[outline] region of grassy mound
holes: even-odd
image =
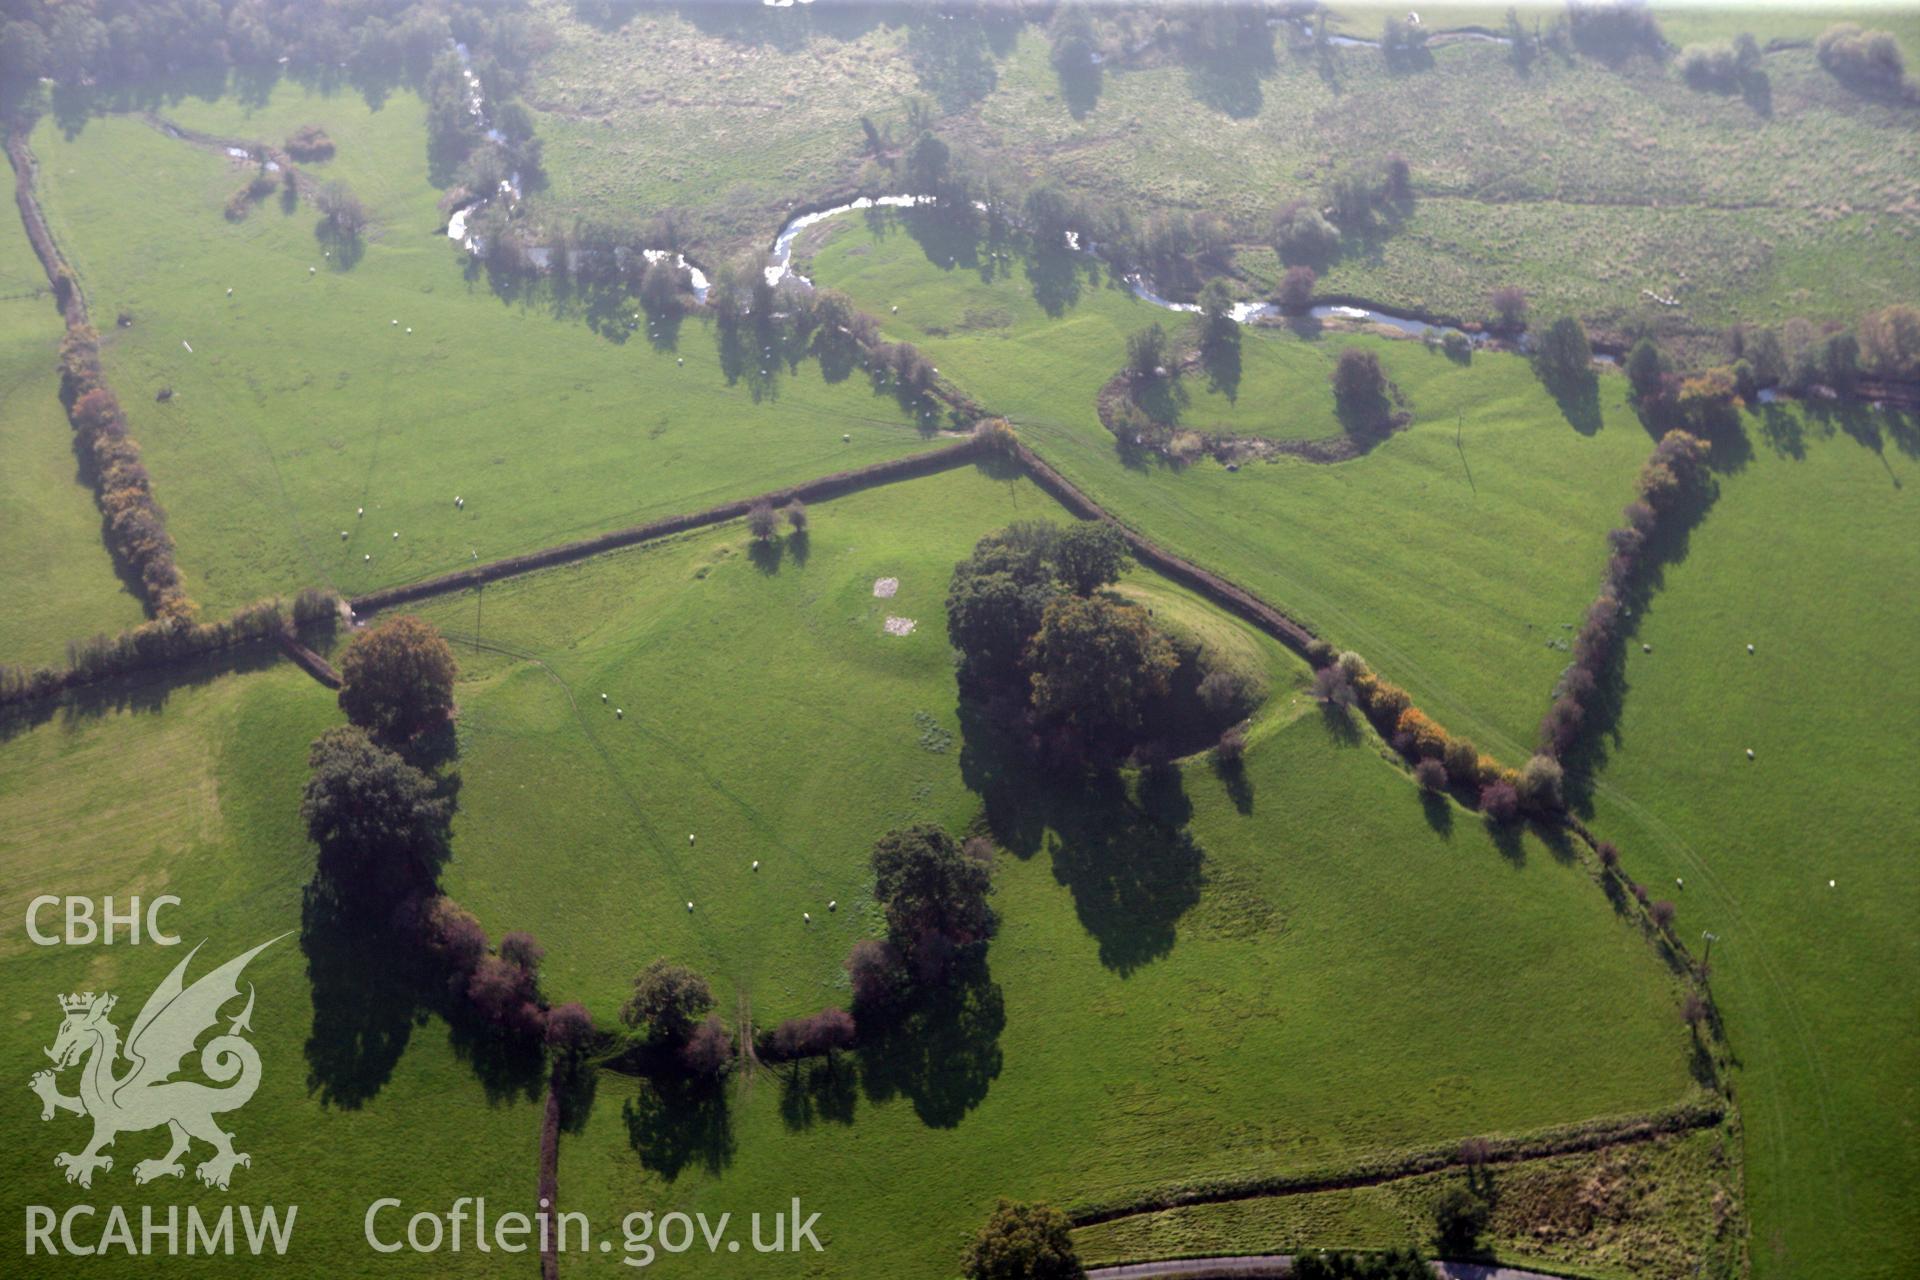
[[[1531,750],[1536,725],[1567,656],[1564,647],[1605,562],[1604,532],[1624,502],[1651,442],[1625,405],[1624,380],[1602,378],[1597,402],[1561,407],[1518,357],[1479,353],[1465,366],[1421,345],[1325,330],[1307,339],[1272,330],[1244,334],[1242,409],[1322,435],[1333,416],[1326,371],[1343,345],[1367,346],[1407,397],[1414,424],[1358,460],[1331,466],[1282,459],[1229,472],[1210,461],[1183,468],[1125,462],[1095,413],[1095,396],[1122,361],[1126,334],[1168,315],[1088,276],[969,262],[891,224],[877,232],[843,217],[813,259],[816,280],[849,291],[894,336],[919,343],[941,370],[983,403],[1008,415],[1049,462],[1113,513],[1172,550],[1231,578],[1312,623],[1338,646],[1358,648],[1450,729],[1512,759]],[[958,330],[962,317],[987,312],[1006,319],[994,328]],[[1051,316],[1035,296],[1067,300]],[[1205,378],[1190,375],[1196,401]]]

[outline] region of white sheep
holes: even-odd
[[[370,562],[371,558],[370,553],[363,556],[363,561],[367,561]]]
[[[1650,643],[1643,643],[1643,653],[1652,653],[1652,647]]]
[[[400,535],[399,531],[394,531],[391,537],[395,540],[399,540]]]
[[[1753,749],[1749,748],[1746,751],[1746,756],[1749,760],[1753,760],[1755,756]]]
[[[689,913],[693,912],[694,908],[694,904],[690,899],[686,904],[686,908]]]
[[[760,861],[756,859],[751,862],[751,869],[756,872],[760,869]]]
[[[349,535],[347,530],[342,529],[340,535],[343,540],[347,540]]]
[[[317,268],[310,265],[309,270],[311,276],[317,273]]]
[[[689,833],[689,844],[691,845],[695,843],[695,837],[694,833]]]
[[[810,925],[811,921],[810,913],[803,911],[803,923]]]
[[[684,366],[684,359],[683,357],[677,358],[676,362],[677,366]]]
[[[828,907],[829,911],[832,912],[837,911],[837,900],[830,900]]]
[[[624,712],[623,708],[615,708],[616,719],[624,719]]]
[[[600,695],[600,701],[605,702],[607,699],[607,695],[604,693]]]
[[[233,296],[234,290],[229,286],[226,290],[226,296],[229,297]]]
[[[851,437],[849,433],[843,433],[843,442],[850,442]]]
[[[396,317],[390,321],[390,326],[397,327],[399,323]]]
[[[1748,654],[1753,654],[1755,651],[1755,647],[1751,642],[1746,646]]]
[[[364,518],[364,507],[359,507],[357,510],[357,518]]]
[[[405,329],[406,334],[410,335],[413,331],[410,326]]]

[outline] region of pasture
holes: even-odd
[[[443,1207],[456,1195],[487,1195],[495,1204],[530,1199],[535,1182],[540,1110],[530,1093],[540,1081],[464,1039],[405,991],[378,957],[352,947],[314,945],[303,925],[302,892],[314,860],[297,813],[307,741],[341,719],[328,693],[291,665],[256,656],[238,666],[186,668],[174,678],[97,689],[30,722],[11,717],[0,730],[0,903],[12,924],[0,945],[11,1032],[0,1052],[0,1070],[13,1096],[4,1114],[0,1194],[11,1205],[123,1204],[139,1225],[139,1206],[193,1203],[213,1214],[228,1198],[198,1186],[191,1166],[209,1152],[195,1148],[183,1184],[166,1179],[135,1187],[133,1165],[166,1150],[164,1130],[122,1134],[90,1191],[65,1183],[51,1157],[84,1146],[87,1121],[64,1113],[44,1124],[26,1084],[60,1025],[57,995],[110,989],[121,998],[113,1019],[125,1035],[148,994],[195,943],[205,942],[188,975],[193,978],[267,939],[287,934],[245,970],[257,993],[252,1038],[263,1060],[260,1090],[248,1106],[223,1118],[253,1162],[233,1175],[232,1202],[299,1207],[292,1246],[278,1265],[305,1275],[496,1275],[481,1254],[378,1257],[363,1244],[360,1221],[369,1203],[387,1194]],[[182,900],[160,919],[184,945],[33,947],[21,926],[29,899],[42,894],[125,897],[166,893]],[[12,1276],[68,1275],[74,1260],[24,1257],[23,1214],[15,1212],[3,1228]],[[196,1275],[250,1275],[263,1264],[244,1257],[180,1259]],[[115,1252],[89,1261],[102,1276],[151,1275],[155,1262]],[[58,909],[41,919],[57,933]]]
[[[0,597],[0,663],[33,666],[62,660],[67,640],[102,631],[113,632],[142,620],[142,603],[123,586],[101,537],[102,520],[73,448],[70,429],[58,397],[57,353],[64,325],[17,216],[9,216],[0,227]]]
[[[1920,911],[1920,880],[1904,851],[1920,836],[1909,794],[1920,756],[1890,699],[1917,679],[1909,604],[1920,585],[1914,427],[1859,409],[1817,416],[1780,408],[1747,423],[1754,454],[1745,467],[1721,479],[1722,492],[1653,601],[1629,655],[1623,711],[1593,798],[1594,826],[1621,843],[1627,872],[1663,893],[1681,877],[1679,931],[1698,955],[1712,931],[1713,992],[1725,1019],[1745,1126],[1755,1275],[1903,1276],[1920,1264],[1914,1202],[1920,1171],[1910,1139],[1920,1061],[1911,1031],[1919,1004],[1920,944],[1911,925]]]
[[[398,93],[374,115],[357,95],[318,96],[284,85],[261,111],[202,103],[181,114],[198,128],[274,140],[295,120],[322,123],[341,145],[337,159],[313,168],[324,179],[338,166],[373,216],[360,252],[327,257],[310,204],[287,211],[276,194],[236,224],[222,218],[222,205],[252,167],[168,137],[131,115],[87,120],[71,138],[50,118],[34,132],[44,205],[103,326],[104,359],[168,513],[190,594],[210,611],[317,583],[351,594],[742,496],[927,447],[921,432],[863,382],[826,383],[813,363],[723,372],[708,321],[663,324],[656,340],[625,301],[501,285],[463,268],[427,181],[418,100]],[[132,314],[130,328],[112,326],[119,310]]]
[[[1303,670],[1273,646],[1136,569],[1124,590],[1267,667],[1276,693],[1256,719],[1244,775],[1222,775],[1202,756],[1162,780],[1071,788],[1045,783],[956,702],[941,610],[947,573],[977,537],[1013,518],[1059,518],[1032,486],[966,468],[813,506],[806,549],[755,550],[737,525],[514,580],[422,610],[452,635],[460,662],[462,812],[444,885],[493,931],[528,928],[548,947],[544,988],[610,1018],[637,968],[662,953],[707,972],[730,1022],[749,1009],[757,1027],[848,998],[840,962],[854,940],[879,933],[866,862],[873,837],[901,822],[986,823],[1000,845],[995,903],[1004,923],[963,1009],[837,1061],[741,1071],[720,1104],[663,1103],[652,1085],[602,1074],[584,1126],[562,1144],[562,1194],[599,1221],[634,1210],[771,1208],[796,1193],[821,1213],[832,1270],[937,1275],[997,1193],[1071,1202],[1146,1190],[1186,1178],[1344,1166],[1406,1146],[1661,1109],[1692,1091],[1675,989],[1636,927],[1610,909],[1586,866],[1563,845],[1490,839],[1476,816],[1420,797],[1359,728],[1328,722],[1297,686]],[[912,636],[884,635],[884,615],[915,617]],[[804,1273],[805,1260],[767,1257],[772,1274]],[[894,598],[873,597],[880,576],[900,578]]]
[[[1554,1157],[1468,1176],[1460,1171],[1425,1175],[1375,1186],[1178,1208],[1080,1228],[1075,1243],[1088,1262],[1339,1249],[1430,1248],[1432,1203],[1446,1188],[1469,1183],[1479,1186],[1494,1205],[1488,1234],[1499,1257],[1509,1265],[1623,1280],[1663,1280],[1714,1272],[1737,1257],[1742,1224],[1737,1217],[1739,1174],[1733,1139],[1723,1131],[1704,1131],[1591,1154]]]
[[[1081,271],[1067,287],[1062,272],[987,274],[964,257],[950,269],[944,241],[929,253],[891,219],[877,232],[851,215],[829,222],[812,264],[817,282],[848,291],[892,338],[911,340],[950,378],[989,408],[1010,416],[1028,444],[1115,515],[1174,551],[1232,579],[1309,622],[1338,647],[1357,649],[1451,729],[1510,760],[1524,756],[1567,653],[1568,627],[1583,615],[1607,555],[1605,537],[1652,442],[1626,406],[1624,378],[1602,376],[1595,403],[1562,411],[1521,358],[1480,352],[1465,366],[1421,344],[1327,331],[1306,340],[1279,330],[1247,331],[1241,344],[1246,377],[1232,411],[1244,423],[1263,416],[1280,434],[1325,435],[1334,415],[1327,373],[1343,345],[1372,349],[1406,397],[1414,424],[1357,460],[1328,466],[1283,458],[1230,471],[1209,460],[1185,467],[1124,462],[1095,412],[1095,395],[1124,360],[1125,336],[1150,322],[1184,323]],[[1205,376],[1188,376],[1190,401],[1206,406]],[[1047,298],[1069,298],[1055,318],[1033,296],[1044,288]]]
[[[644,11],[609,31],[581,22],[556,0],[542,9],[557,36],[530,89],[554,177],[536,203],[557,213],[619,219],[668,208],[716,256],[763,247],[789,204],[898,180],[864,159],[860,115],[910,141],[903,104],[913,96],[927,103],[940,133],[1000,174],[1096,197],[1135,214],[1212,212],[1226,219],[1258,279],[1272,212],[1289,199],[1316,199],[1337,171],[1399,153],[1410,161],[1417,197],[1411,210],[1350,243],[1321,286],[1396,306],[1482,319],[1491,288],[1518,283],[1549,313],[1570,309],[1615,329],[1647,324],[1703,336],[1736,321],[1776,322],[1790,315],[1844,319],[1915,294],[1916,148],[1904,110],[1863,100],[1834,83],[1804,44],[1767,53],[1764,101],[1691,90],[1669,64],[1640,59],[1618,68],[1544,55],[1522,74],[1498,45],[1470,42],[1439,45],[1426,69],[1391,71],[1376,48],[1333,48],[1324,61],[1277,30],[1210,63],[1186,58],[1163,40],[1124,64],[1115,48],[1087,108],[1070,111],[1043,29],[1006,22],[876,23],[873,17],[786,10],[748,16]],[[1811,41],[1828,23],[1849,17],[1902,34],[1910,60],[1920,56],[1920,30],[1900,14],[1704,10],[1663,12],[1674,45],[1752,32],[1759,40]],[[1331,29],[1377,39],[1385,9],[1337,8]],[[1500,10],[1449,12],[1429,24],[1504,26]],[[1643,288],[1681,298],[1676,311],[1646,299]]]

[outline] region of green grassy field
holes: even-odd
[[[1336,735],[1294,685],[1300,669],[1277,650],[1138,572],[1126,584],[1156,608],[1263,655],[1281,691],[1257,722],[1245,780],[1229,785],[1202,760],[1148,794],[1051,795],[958,714],[940,607],[950,566],[981,532],[1052,509],[1036,490],[966,469],[816,505],[806,555],[754,556],[737,526],[506,583],[424,611],[455,635],[460,661],[462,813],[445,885],[494,931],[527,927],[548,946],[547,993],[611,1014],[632,971],[662,952],[709,972],[730,1021],[748,1003],[757,1025],[847,999],[840,961],[853,941],[878,932],[865,865],[873,836],[911,819],[964,827],[984,806],[1002,837],[990,986],[974,1013],[908,1054],[846,1057],[834,1085],[772,1069],[735,1082],[724,1110],[659,1117],[644,1087],[603,1076],[585,1129],[563,1146],[562,1193],[599,1221],[636,1209],[764,1209],[796,1193],[823,1214],[831,1272],[937,1274],[996,1193],[1085,1200],[1193,1177],[1341,1165],[1397,1146],[1663,1107],[1691,1089],[1673,990],[1636,928],[1613,915],[1585,867],[1529,837],[1502,851],[1468,812],[1421,805],[1409,781],[1362,738]],[[881,633],[887,614],[917,619],[907,639]],[[477,613],[485,642],[523,657],[466,645]],[[871,595],[882,575],[902,582],[890,602]]]
[[[1487,1238],[1504,1263],[1558,1273],[1637,1280],[1675,1280],[1736,1266],[1744,1224],[1738,1219],[1739,1175],[1728,1133],[1710,1129],[1652,1143],[1491,1169],[1470,1179],[1457,1170],[1342,1191],[1251,1199],[1139,1215],[1077,1230],[1076,1245],[1088,1263],[1323,1249],[1431,1248],[1434,1200],[1446,1189],[1471,1182],[1494,1206]]]
[[[101,516],[81,475],[58,392],[57,357],[63,322],[16,216],[0,227],[0,591],[8,603],[0,612],[0,662],[34,666],[62,661],[67,640],[102,631],[113,632],[142,620],[142,605],[122,584],[101,538]]]
[[[426,180],[420,102],[398,94],[374,114],[358,96],[308,97],[288,85],[251,117],[236,99],[183,104],[182,118],[203,129],[277,140],[293,120],[322,122],[341,147],[334,165],[365,198],[375,222],[352,268],[324,256],[310,206],[287,215],[273,196],[238,225],[222,219],[221,205],[248,171],[125,116],[91,120],[71,140],[49,120],[35,132],[45,206],[104,327],[105,360],[167,510],[190,593],[210,611],[313,583],[353,593],[740,496],[927,447],[889,397],[876,397],[863,382],[825,383],[814,364],[751,370],[729,385],[706,321],[689,320],[655,344],[625,326],[630,306],[592,314],[586,297],[500,295],[484,277],[465,281]],[[132,328],[112,327],[122,308],[134,315]]]
[[[1695,950],[1712,930],[1713,987],[1740,1070],[1737,1082],[1746,1134],[1756,1276],[1900,1276],[1919,1265],[1913,1118],[1920,1057],[1912,1032],[1920,1001],[1919,880],[1905,851],[1919,835],[1909,797],[1918,756],[1896,708],[1917,676],[1907,604],[1919,583],[1914,436],[1898,444],[1879,415],[1862,413],[1826,424],[1787,414],[1750,422],[1755,458],[1722,483],[1722,493],[1646,614],[1626,671],[1628,690],[1611,760],[1598,781],[1594,825],[1623,845],[1626,870],[1664,894],[1681,877],[1679,932]],[[1877,449],[1855,437],[1880,430]]]
[[[306,1275],[499,1274],[481,1254],[377,1257],[362,1243],[361,1215],[381,1195],[441,1209],[462,1193],[529,1208],[534,1197],[540,1114],[511,1077],[454,1042],[444,1022],[398,999],[373,963],[327,950],[304,954],[301,893],[313,861],[296,813],[308,740],[340,718],[326,691],[285,662],[263,670],[250,662],[244,670],[187,669],[179,679],[96,691],[84,705],[66,704],[35,725],[9,721],[0,740],[0,902],[13,925],[0,940],[11,1033],[0,1053],[0,1073],[9,1083],[0,1194],[11,1206],[94,1204],[102,1216],[77,1224],[82,1244],[105,1226],[106,1205],[125,1205],[139,1233],[139,1207],[194,1204],[208,1214],[227,1204],[299,1206],[292,1245],[285,1260],[179,1258],[196,1275],[251,1274],[264,1265]],[[245,971],[258,994],[252,1024],[262,1063],[261,1089],[249,1105],[222,1118],[253,1165],[237,1170],[228,1195],[199,1187],[189,1163],[185,1181],[134,1186],[133,1165],[166,1150],[164,1130],[122,1134],[89,1191],[65,1183],[51,1157],[84,1146],[88,1124],[64,1112],[45,1124],[26,1084],[61,1023],[56,995],[109,989],[121,998],[113,1019],[125,1034],[148,994],[193,945],[205,940],[190,978],[289,930]],[[29,899],[42,894],[126,897],[166,893],[182,900],[160,919],[185,945],[35,947],[21,928]],[[72,1258],[24,1257],[24,1213],[15,1211],[4,1225],[10,1276],[71,1275]],[[101,1274],[144,1275],[168,1264],[115,1253],[90,1261]],[[42,927],[59,931],[57,907],[42,917]]]
[[[1273,330],[1245,335],[1243,353],[1275,349],[1273,359],[1242,354],[1249,376],[1234,408],[1243,418],[1262,413],[1308,435],[1324,434],[1333,409],[1326,371],[1342,345],[1373,349],[1408,400],[1415,424],[1359,460],[1330,466],[1282,459],[1229,472],[1211,461],[1184,468],[1123,465],[1093,406],[1098,389],[1122,363],[1126,333],[1167,315],[1117,290],[1081,282],[1079,301],[1054,320],[1037,304],[1022,269],[986,284],[975,271],[939,268],[899,230],[875,236],[858,218],[830,222],[813,261],[818,282],[847,290],[895,336],[920,344],[943,372],[984,404],[1013,418],[1026,441],[1112,512],[1168,547],[1250,588],[1313,624],[1338,646],[1357,648],[1452,729],[1511,759],[1531,750],[1535,726],[1567,656],[1562,648],[1605,562],[1604,536],[1652,442],[1625,405],[1625,380],[1603,376],[1597,402],[1571,423],[1520,358],[1480,353],[1465,367],[1418,343],[1326,332],[1310,343]],[[968,314],[1006,320],[993,328],[955,329]],[[1203,401],[1205,378],[1188,377],[1193,401]]]

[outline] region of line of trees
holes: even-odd
[[[79,686],[226,650],[240,645],[278,639],[291,628],[299,630],[333,626],[340,598],[331,591],[308,587],[290,603],[278,597],[241,607],[228,617],[207,622],[179,615],[151,620],[116,634],[101,633],[68,642],[65,668],[0,664],[0,705],[43,698]]]
[[[130,435],[121,405],[104,380],[99,358],[98,334],[89,324],[70,327],[61,347],[62,398],[105,519],[110,551],[138,584],[148,609],[155,618],[190,617],[194,607],[186,595],[174,557],[174,543],[166,527],[165,514],[154,499],[149,474],[142,462],[140,446]]]
[[[1622,602],[1629,601],[1671,523],[1692,519],[1712,492],[1708,443],[1687,431],[1671,430],[1662,437],[1636,479],[1637,498],[1622,509],[1623,524],[1607,534],[1611,552],[1602,585],[1572,643],[1573,660],[1561,676],[1551,706],[1539,729],[1539,752],[1556,761],[1566,757],[1578,743],[1591,718],[1593,701],[1604,686],[1630,622]]]

